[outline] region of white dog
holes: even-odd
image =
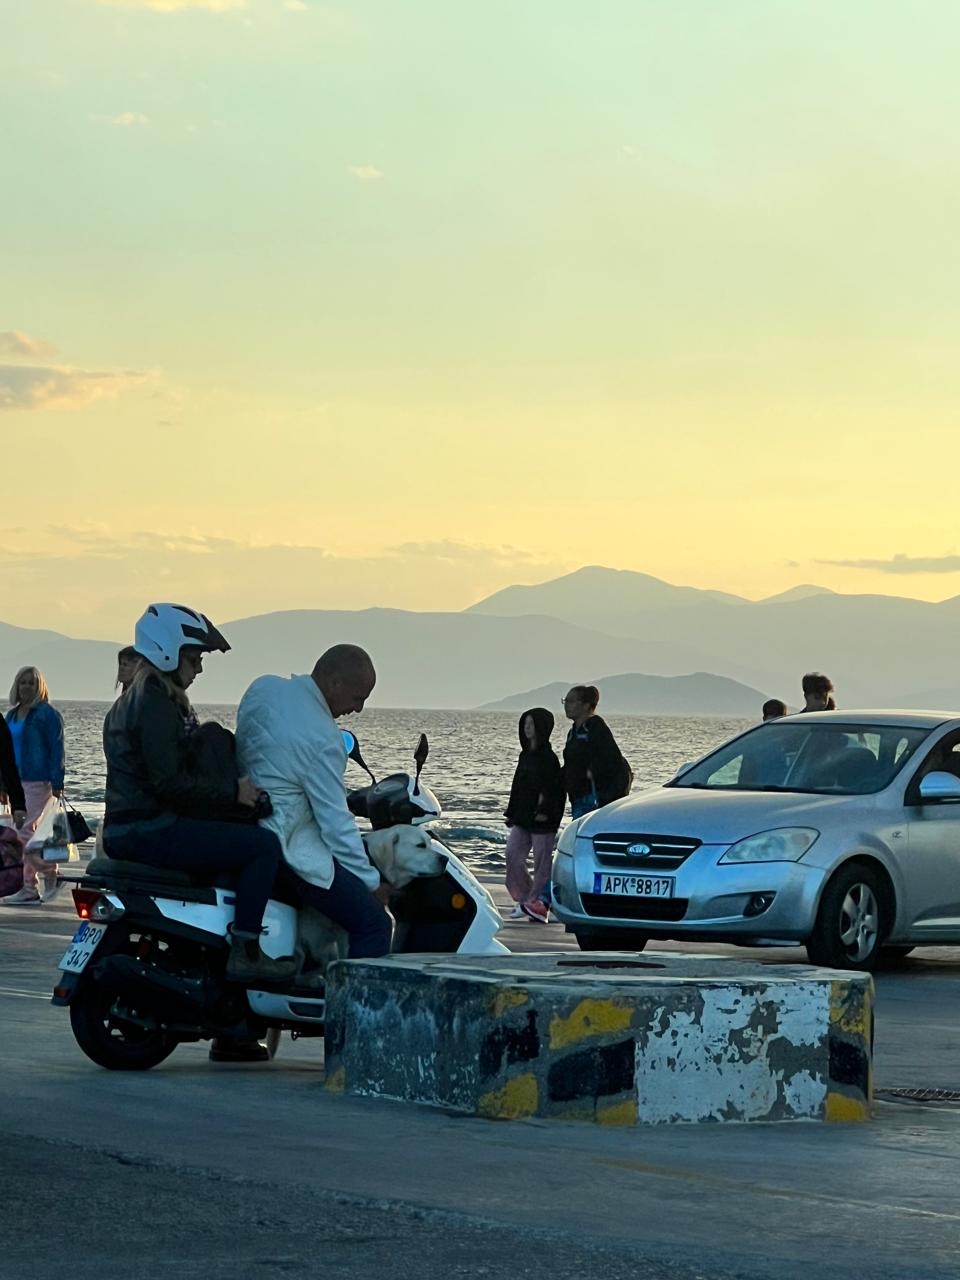
[[[371,862],[376,866],[384,880],[394,888],[403,888],[417,877],[436,875],[442,871],[442,857],[431,848],[428,834],[420,827],[398,826],[382,830],[364,833],[364,840]],[[312,907],[302,906],[298,919],[299,946],[312,968],[322,967],[347,954],[347,936],[345,931],[327,917]]]

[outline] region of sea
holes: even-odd
[[[503,815],[519,750],[518,716],[515,712],[383,709],[373,708],[340,721],[357,736],[365,761],[377,777],[414,768],[412,754],[421,731],[429,738],[429,756],[422,776],[441,801],[443,816],[436,824],[438,831],[477,873],[503,873],[506,836]],[[671,778],[682,763],[693,760],[749,726],[749,720],[719,718],[610,716],[606,718],[634,773],[634,792],[654,788]],[[104,762],[101,739],[102,722],[110,704],[99,702],[57,702],[65,721],[67,797],[95,827],[104,810]],[[216,720],[231,730],[235,727],[236,706],[196,704],[200,720]],[[368,778],[355,763],[348,762],[346,785],[364,786]],[[553,747],[560,755],[567,725],[558,707]]]

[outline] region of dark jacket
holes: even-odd
[[[604,805],[627,794],[632,780],[630,769],[605,721],[599,715],[592,715],[579,728],[573,724],[568,733],[563,753],[563,775],[566,792],[572,802],[595,791],[599,805]]]
[[[557,831],[563,816],[565,797],[560,763],[550,744],[550,737],[554,724],[553,714],[543,708],[536,708],[523,712],[519,724],[519,735],[522,748],[518,760],[505,817],[510,823],[536,833],[552,833]],[[531,750],[523,731],[524,721],[528,715],[533,717],[536,730],[536,746]],[[544,815],[538,820],[537,814]]]
[[[21,780],[49,782],[54,791],[63,790],[65,771],[65,754],[63,720],[57,709],[47,702],[40,702],[29,710],[23,722],[23,735],[21,743],[19,776]],[[8,724],[16,715],[16,708],[11,708],[6,717]]]
[[[185,715],[171,699],[160,680],[152,677],[137,683],[116,701],[104,720],[103,743],[107,766],[105,797],[105,831],[118,836],[145,823],[153,829],[171,823],[178,816],[218,815],[219,811],[232,807],[236,797],[236,780],[223,773],[214,774],[198,771],[190,757],[190,730],[196,726],[195,718]]]
[[[12,811],[25,811],[25,799],[19,771],[17,767],[12,739],[5,719],[0,718],[0,789],[7,794]]]

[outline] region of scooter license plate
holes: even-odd
[[[83,971],[106,931],[107,926],[83,922],[78,928],[59,965],[60,971],[78,973]]]

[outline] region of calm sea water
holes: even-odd
[[[519,749],[515,712],[468,712],[373,709],[341,721],[357,735],[366,761],[376,776],[412,768],[412,753],[420,731],[429,735],[430,753],[423,777],[439,797],[445,813],[437,828],[475,870],[502,872],[506,831],[502,818]],[[634,790],[655,786],[669,779],[681,763],[694,758],[743,729],[750,723],[736,719],[652,717],[610,717],[608,721],[635,774]],[[102,721],[109,703],[63,702],[57,704],[65,719],[67,762],[67,795],[92,820],[103,813],[104,763],[101,744]],[[197,704],[201,720],[214,719],[233,730],[236,707]],[[348,764],[347,785],[363,785],[367,776],[353,763]],[[553,736],[554,747],[560,755],[566,729],[558,710],[558,723]]]

